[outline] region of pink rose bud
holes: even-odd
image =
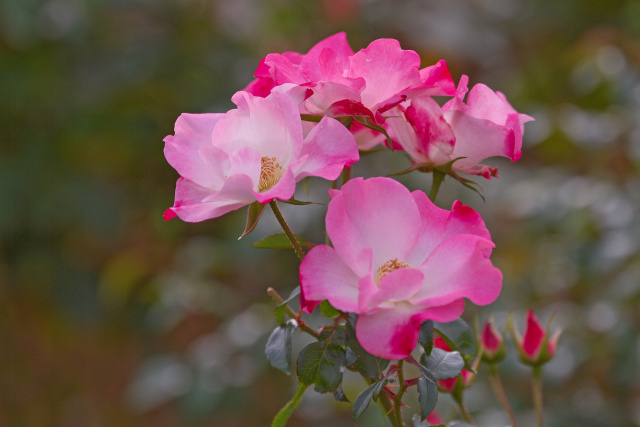
[[[509,319],[509,326],[519,352],[519,355],[522,362],[533,366],[539,366],[549,361],[555,354],[556,349],[561,330],[556,330],[550,338],[548,335],[547,330],[552,320],[552,318],[546,328],[542,327],[532,310],[530,309],[527,314],[527,323],[523,339],[513,324],[511,317]]]
[[[434,410],[429,416],[427,416],[426,420],[429,426],[430,425],[435,426],[440,425],[445,423],[445,421],[442,417],[438,412]]]
[[[479,338],[480,343],[483,348],[483,360],[489,363],[496,363],[502,360],[506,354],[505,342],[501,333],[496,328],[491,318],[489,318],[486,323]]]

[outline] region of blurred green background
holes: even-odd
[[[162,221],[162,212],[172,204],[176,173],[163,159],[163,141],[181,112],[223,112],[232,107],[230,96],[249,82],[260,58],[270,52],[304,51],[323,38],[344,30],[356,52],[376,38],[393,37],[420,54],[425,66],[445,58],[456,81],[462,73],[505,93],[517,110],[535,116],[536,122],[527,124],[522,159],[515,164],[497,159],[502,179],[483,183],[487,203],[455,182],[445,182],[438,203],[447,208],[456,197],[482,212],[497,244],[492,260],[505,273],[504,292],[496,303],[478,310],[468,305],[466,319],[493,314],[500,326],[511,309],[522,327],[525,309],[532,306],[544,321],[557,312],[556,326],[564,329],[558,354],[545,371],[547,426],[640,426],[640,1],[589,0],[0,0],[0,426],[263,426],[292,395],[296,382],[268,367],[262,349],[274,322],[265,290],[270,285],[286,295],[297,283],[297,261],[293,253],[251,249],[250,242],[278,229],[269,212],[253,234],[237,242],[245,223],[244,209],[201,224]],[[309,391],[291,426],[352,426],[350,406]],[[502,366],[506,389],[524,427],[533,425],[527,369],[515,363],[512,355]],[[508,422],[482,379],[467,392],[468,407],[481,427],[505,426]],[[284,207],[295,231],[320,241],[321,207]],[[389,152],[374,155],[354,167],[354,176],[394,172],[409,166],[402,154]],[[402,178],[409,187],[428,190],[430,177],[416,173]],[[365,385],[356,378],[347,377],[344,390],[352,401]],[[448,395],[440,395],[439,410],[448,417],[456,415]],[[376,409],[370,409],[357,425],[381,425]],[[321,196],[327,185],[319,180],[312,185]]]

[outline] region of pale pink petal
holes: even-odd
[[[252,184],[249,178],[243,175],[236,175],[228,179],[219,193],[212,194],[210,190],[184,178],[179,178],[176,185],[175,200],[174,205],[170,210],[177,216],[184,221],[189,222],[199,222],[204,220],[218,217],[249,204],[255,200],[252,195],[250,187]],[[171,219],[172,215],[165,213],[165,218]]]
[[[421,287],[424,280],[424,276],[423,272],[417,269],[408,268],[404,268],[390,272],[380,280],[379,287],[376,293],[371,296],[368,301],[368,311],[372,310],[379,307],[384,308],[390,308],[394,306],[394,303],[409,300]]]
[[[199,148],[206,146],[212,146],[212,131],[224,114],[190,114],[184,113],[177,120],[175,124],[175,136],[169,135],[164,139],[165,143],[164,154],[170,165],[174,167],[180,175],[202,186],[212,188],[218,188],[221,184],[219,177],[210,170],[199,154]]]
[[[489,256],[494,245],[490,240],[477,236],[464,234],[451,237],[440,244],[420,267],[425,275],[424,287],[410,300],[414,305],[437,306],[445,305],[462,298],[466,298],[478,305],[485,305],[494,301],[501,291],[502,273],[490,263]]]
[[[260,98],[241,91],[233,96],[232,101],[238,105],[238,109],[229,111],[217,124],[212,136],[214,145],[226,152],[231,152],[243,147],[249,147],[261,153],[262,156],[275,157],[284,166],[290,162],[295,150],[299,150],[302,143],[302,132],[297,105],[284,94],[274,92],[267,98]]]
[[[402,50],[398,41],[393,39],[379,39],[374,41],[366,48],[356,53],[351,59],[348,77],[356,78],[363,77],[366,82],[366,87],[362,92],[362,101],[365,106],[370,107],[390,98],[407,88],[422,83],[419,72],[420,58],[414,51]]]
[[[287,200],[291,199],[294,196],[296,184],[295,178],[290,167],[288,167],[281,178],[276,185],[266,191],[260,192],[252,192],[257,201],[264,204],[268,203],[274,199]]]
[[[326,218],[326,229],[334,246],[345,263],[353,268],[356,255],[366,248],[373,249],[373,268],[377,270],[382,264],[394,258],[405,259],[414,246],[417,238],[416,230],[420,225],[420,217],[413,198],[405,187],[397,181],[385,178],[372,178],[365,181],[361,178],[355,178],[344,185],[339,193],[333,195]]]
[[[320,245],[314,247],[303,259],[300,266],[300,282],[305,301],[310,302],[328,300],[335,309],[350,312],[358,312],[358,278],[353,272],[338,256],[334,249],[325,245]]]
[[[406,358],[416,346],[419,333],[420,325],[424,319],[418,308],[406,303],[396,303],[394,308],[381,310],[373,313],[360,314],[356,324],[356,336],[359,342],[365,350],[376,356],[391,360],[397,360]]]
[[[243,147],[235,151],[229,153],[229,169],[227,173],[228,176],[239,175],[245,175],[251,179],[253,191],[257,191],[259,183],[261,171],[261,154],[257,151],[248,147]]]
[[[451,110],[444,113],[445,118],[450,124],[456,138],[456,142],[452,156],[454,158],[464,157],[453,164],[454,169],[470,173],[474,172],[474,167],[484,159],[495,156],[514,158],[514,153],[520,152],[516,145],[515,135],[512,129],[494,123],[488,120],[475,118],[457,110]]]
[[[358,161],[359,153],[354,137],[343,125],[334,119],[325,116],[311,131],[307,136],[299,156],[305,160],[291,166],[297,182],[308,176],[317,176],[331,180],[336,179],[340,174],[345,166]]]
[[[490,241],[491,237],[481,216],[474,210],[458,201],[454,202],[450,211],[438,207],[421,191],[413,191],[412,194],[421,216],[421,225],[417,232],[419,237],[413,250],[407,258],[407,262],[414,266],[422,265],[426,259],[437,246],[452,236],[469,234],[481,237]]]

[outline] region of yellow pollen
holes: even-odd
[[[384,276],[395,270],[403,268],[410,268],[412,266],[402,261],[400,261],[396,258],[389,260],[380,266],[377,271],[375,281],[379,287],[380,282]]]
[[[277,184],[283,175],[283,169],[278,162],[275,157],[261,157],[261,171],[259,181],[258,191],[262,192],[271,188],[276,184]]]

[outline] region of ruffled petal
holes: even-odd
[[[362,101],[365,106],[370,107],[390,98],[407,88],[422,83],[419,71],[420,59],[417,53],[409,50],[402,50],[398,41],[393,39],[379,39],[374,41],[366,48],[356,53],[351,59],[350,68],[348,76],[353,78],[362,77],[366,80],[366,87],[362,92]]]
[[[301,263],[300,270],[300,277],[301,289],[307,304],[327,300],[337,309],[349,312],[358,312],[358,277],[339,257],[334,249],[325,245],[320,245],[313,248],[305,257]]]
[[[379,307],[386,308],[394,307],[394,303],[409,300],[422,286],[424,279],[424,273],[418,269],[404,268],[390,272],[380,280],[379,287],[376,293],[371,296],[368,301],[368,309],[369,311]]]
[[[454,202],[450,211],[438,207],[421,191],[415,191],[411,193],[415,201],[421,216],[421,225],[417,233],[419,237],[413,250],[406,260],[410,264],[414,266],[421,266],[437,246],[452,236],[468,234],[478,236],[491,241],[490,234],[481,216],[474,210],[458,201]]]
[[[328,51],[339,65],[343,72],[348,66],[350,57],[355,54],[349,45],[346,37],[346,33],[340,32],[321,41],[311,48],[301,61],[300,68],[305,76],[309,81],[316,81],[325,80],[321,71],[321,55],[328,55]]]

